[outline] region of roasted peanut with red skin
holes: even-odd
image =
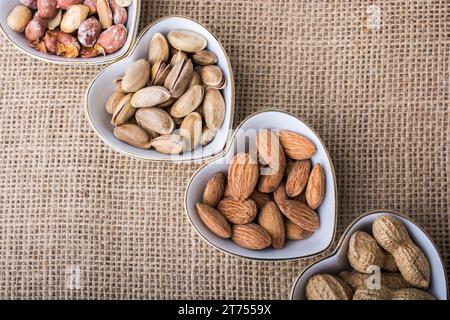
[[[51,53],[56,54],[57,48],[58,31],[47,31],[43,39],[44,42],[46,47],[47,51]]]
[[[100,23],[95,17],[91,17],[83,22],[78,29],[78,39],[81,44],[86,47],[92,47],[97,41],[100,35],[102,29]]]
[[[58,10],[57,5],[57,0],[37,0],[37,4],[38,12],[39,16],[44,19],[48,19],[53,18],[56,14]]]
[[[116,4],[115,0],[108,0],[112,12],[114,24],[126,24],[128,19],[128,16],[127,11],[125,8],[121,7]]]
[[[82,0],[57,0],[57,7],[64,10],[67,10],[70,6],[80,4],[84,1]]]
[[[97,13],[97,0],[84,0],[83,3],[85,5],[89,7],[90,11],[90,13],[88,14],[92,15]]]
[[[21,3],[26,6],[30,8],[35,10],[36,8],[37,10],[37,0],[20,0]]]
[[[103,49],[106,54],[111,54],[116,52],[122,48],[127,38],[127,30],[124,26],[120,24],[121,25],[115,25],[109,28],[102,33],[97,41],[97,45]]]
[[[25,35],[28,40],[32,41],[40,39],[45,34],[46,28],[46,21],[39,16],[37,14],[29,23],[26,28],[25,31]]]

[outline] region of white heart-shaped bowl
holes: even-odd
[[[347,257],[348,246],[350,237],[355,231],[360,230],[372,233],[372,224],[379,216],[389,215],[393,216],[403,222],[407,229],[411,238],[417,246],[423,250],[429,260],[431,269],[431,277],[430,286],[427,291],[439,300],[447,300],[448,296],[447,278],[443,262],[434,243],[424,231],[411,220],[405,216],[391,211],[380,210],[367,213],[354,220],[345,231],[333,253],[315,262],[303,270],[297,278],[292,288],[291,295],[291,299],[296,300],[306,300],[305,290],[308,279],[315,274],[324,273],[336,274],[341,271],[351,269]]]
[[[200,168],[192,177],[187,187],[185,195],[185,209],[192,226],[205,241],[219,250],[236,256],[259,260],[286,260],[303,258],[318,254],[326,250],[331,244],[335,235],[337,208],[337,190],[334,170],[331,159],[322,141],[314,130],[297,117],[286,112],[272,110],[255,113],[244,120],[237,128],[226,151],[220,158],[216,159]],[[282,129],[296,132],[307,137],[316,145],[317,151],[311,160],[313,164],[320,163],[324,170],[326,178],[326,187],[325,196],[322,204],[317,211],[320,218],[320,228],[308,239],[297,241],[286,241],[284,248],[276,250],[271,248],[258,251],[246,249],[237,245],[229,239],[223,239],[215,235],[203,224],[198,215],[195,204],[202,201],[203,192],[208,181],[213,175],[219,172],[227,174],[229,161],[236,153],[248,151],[249,146],[255,146],[255,141],[257,130],[266,129]]]
[[[229,59],[223,47],[211,32],[204,26],[192,19],[180,16],[169,16],[160,19],[146,27],[138,37],[135,44],[126,58],[109,66],[99,73],[87,89],[85,105],[87,118],[96,133],[108,146],[121,153],[138,159],[147,160],[182,162],[192,162],[206,159],[222,152],[227,142],[232,124],[234,112],[234,79]],[[207,49],[215,53],[218,58],[218,64],[221,68],[226,78],[227,84],[226,88],[222,90],[226,107],[225,119],[214,140],[206,146],[199,146],[195,150],[176,155],[168,155],[160,153],[153,149],[147,150],[135,147],[118,140],[113,134],[113,127],[111,123],[111,115],[107,114],[104,107],[107,99],[114,91],[113,80],[122,76],[134,61],[147,57],[148,46],[153,35],[158,32],[165,34],[174,29],[183,29],[197,32],[204,36],[208,42]]]
[[[128,33],[127,39],[123,47],[118,51],[109,55],[92,58],[66,58],[50,54],[42,53],[30,47],[24,33],[21,33],[11,30],[7,24],[7,18],[14,7],[22,3],[18,0],[0,0],[0,28],[8,40],[18,49],[22,52],[36,59],[51,63],[66,65],[99,65],[113,62],[118,60],[125,56],[132,46],[137,34],[140,11],[140,0],[133,0],[132,4],[128,7],[128,21],[126,26]]]

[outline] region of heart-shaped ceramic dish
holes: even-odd
[[[192,226],[205,241],[221,251],[241,257],[260,260],[283,260],[303,258],[321,253],[331,245],[335,233],[337,209],[337,194],[335,175],[331,159],[321,139],[307,124],[298,118],[286,112],[272,110],[255,113],[244,120],[237,128],[225,153],[218,158],[200,168],[192,177],[187,187],[185,195],[185,209]],[[202,201],[202,197],[207,181],[215,174],[219,172],[227,173],[229,160],[237,153],[247,151],[248,146],[254,146],[257,130],[266,129],[282,129],[296,132],[308,138],[316,145],[317,151],[312,158],[312,163],[320,163],[324,170],[326,178],[326,187],[325,196],[322,204],[317,211],[320,219],[320,227],[310,238],[299,241],[287,241],[283,248],[277,250],[270,248],[258,251],[251,250],[240,247],[229,239],[223,239],[213,234],[202,222],[198,216],[195,204]]]
[[[344,270],[351,269],[347,257],[348,246],[351,235],[358,230],[366,231],[371,233],[373,223],[378,217],[386,215],[391,215],[403,222],[411,237],[415,244],[423,250],[429,260],[431,269],[431,277],[430,286],[427,291],[433,295],[436,299],[443,300],[448,300],[448,295],[447,278],[443,262],[434,243],[425,232],[410,219],[397,213],[388,211],[373,211],[365,214],[355,219],[345,231],[333,253],[315,262],[303,270],[297,278],[292,288],[291,295],[291,299],[298,300],[306,300],[305,290],[308,279],[312,276],[319,273],[325,273],[336,274]]]
[[[138,37],[135,44],[126,58],[109,66],[99,73],[87,89],[85,104],[87,117],[96,134],[110,147],[128,156],[144,160],[151,160],[181,162],[192,162],[206,159],[222,152],[228,140],[233,119],[234,111],[234,79],[229,59],[222,45],[206,27],[191,19],[180,16],[169,16],[160,19],[146,27]],[[193,151],[175,155],[162,154],[153,149],[147,150],[135,147],[118,140],[113,134],[113,127],[111,123],[111,116],[105,110],[105,103],[115,89],[113,80],[123,76],[130,65],[136,60],[147,57],[147,52],[150,41],[155,33],[165,34],[176,29],[181,29],[193,31],[201,34],[207,39],[208,43],[207,49],[215,53],[218,59],[218,65],[222,70],[226,79],[227,86],[222,91],[225,102],[226,109],[224,121],[214,140],[205,146],[200,146]]]
[[[36,59],[51,63],[67,65],[99,65],[114,62],[124,57],[132,46],[137,34],[140,11],[141,4],[139,0],[133,0],[132,4],[128,7],[128,21],[126,26],[128,33],[127,39],[123,47],[118,51],[112,54],[93,58],[66,58],[50,54],[42,53],[33,48],[31,48],[23,33],[16,32],[10,29],[7,23],[7,17],[14,7],[21,4],[19,0],[0,0],[0,28],[8,40],[18,49],[22,52]]]

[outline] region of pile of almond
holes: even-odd
[[[215,138],[217,131],[223,124],[226,111],[225,101],[220,90],[226,87],[226,78],[221,68],[217,65],[218,59],[216,54],[206,49],[208,44],[207,39],[201,34],[188,30],[173,30],[165,35],[156,32],[149,43],[147,59],[140,59],[132,63],[123,76],[115,81],[116,89],[106,102],[105,107],[106,112],[112,115],[111,123],[115,126],[114,134],[117,139],[139,148],[148,149],[153,148],[160,153],[169,154],[177,154],[191,151],[202,145],[208,144]]]
[[[283,248],[286,239],[291,240],[301,240],[310,237],[320,226],[319,216],[314,210],[320,206],[323,200],[325,191],[325,174],[319,163],[312,166],[310,158],[316,153],[316,147],[309,139],[295,132],[281,130],[279,131],[263,129],[258,132],[256,142],[256,149],[248,153],[238,153],[232,158],[229,166],[227,180],[223,173],[217,173],[207,183],[203,196],[203,201],[196,204],[198,215],[207,228],[216,235],[223,238],[229,238],[237,244],[245,248],[256,250],[264,249],[270,246],[275,249]]]
[[[127,30],[125,26],[128,19],[127,7],[131,5],[132,0],[20,0],[22,4],[15,7],[8,16],[7,23],[10,28],[17,32],[24,32],[30,46],[41,52],[71,58],[90,58],[100,55],[112,54],[121,49],[127,40]]]

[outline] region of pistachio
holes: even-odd
[[[217,130],[208,128],[209,127],[205,127],[203,130],[201,138],[201,144],[204,146],[210,143],[215,137],[217,133]]]
[[[105,109],[108,114],[114,114],[114,112],[122,99],[125,97],[125,93],[124,93],[120,91],[116,90],[108,99],[105,105]]]
[[[152,66],[151,71],[151,85],[157,86],[161,86],[163,85],[165,80],[171,69],[171,66],[162,61],[158,61]]]
[[[190,53],[194,53],[203,50],[207,45],[207,40],[203,36],[196,32],[184,30],[175,30],[168,33],[167,37],[170,44],[176,49]]]
[[[171,134],[175,127],[175,124],[173,120],[170,116],[164,109],[151,107],[149,108],[144,108],[137,111],[135,116],[138,124],[143,128],[148,131],[155,132],[159,134]]]
[[[131,102],[132,94],[127,94],[126,96],[121,99],[113,113],[112,119],[111,123],[115,126],[119,126],[126,123],[135,113],[136,109],[132,107]]]
[[[171,134],[167,135],[162,135],[156,138],[152,141],[151,146],[153,147],[159,152],[166,154],[178,154],[180,153],[184,150],[185,146],[185,142],[184,138],[179,135],[175,134]]]
[[[167,62],[168,60],[170,51],[169,46],[165,37],[160,33],[156,33],[152,38],[149,45],[148,55],[148,59],[149,63],[153,66],[156,62]]]
[[[219,129],[222,124],[224,120],[225,114],[225,102],[220,92],[216,89],[210,89],[212,88],[206,90],[205,96],[203,102],[203,106],[205,121],[208,128],[215,129]]]
[[[165,102],[171,98],[170,94],[164,87],[156,86],[150,86],[152,87],[147,87],[140,90],[133,94],[133,99],[132,97],[131,104],[136,108],[142,108],[153,107],[161,104]]]
[[[176,99],[172,97],[170,97],[167,101],[156,106],[157,107],[162,108],[166,108],[172,106],[177,99]]]
[[[190,88],[196,85],[203,85],[200,74],[196,71],[193,71],[193,73],[191,81],[189,85],[189,89]]]
[[[193,70],[193,65],[190,59],[186,61],[180,61],[175,64],[169,73],[164,83],[164,87],[166,87],[174,98],[179,98],[188,88],[192,78]]]
[[[133,124],[124,124],[114,128],[114,136],[118,139],[128,144],[135,146],[139,148],[149,149],[151,142],[151,138],[147,132],[143,129],[137,125]]]
[[[202,50],[197,52],[192,56],[192,60],[193,60],[195,64],[203,66],[212,65],[216,64],[218,60],[216,55],[212,52],[207,50]]]
[[[122,83],[123,77],[118,77],[120,78],[116,78],[113,82],[114,86],[116,91],[119,91],[123,93],[128,93],[122,89]]]
[[[192,112],[184,118],[181,124],[179,132],[181,136],[185,139],[186,142],[184,151],[189,151],[197,148],[201,141],[202,133],[202,119],[201,115],[195,112]]]
[[[172,117],[180,118],[184,117],[196,109],[200,105],[203,100],[204,92],[204,88],[198,85],[192,87],[185,92],[172,106],[170,113]]]
[[[208,65],[210,66],[205,66],[201,68],[201,75],[202,81],[207,87],[218,88],[222,85],[224,80],[224,76],[222,71],[221,68],[216,65]]]
[[[148,81],[150,76],[150,64],[145,59],[141,59],[134,62],[127,70],[122,80],[121,86],[124,91],[129,92],[136,92],[144,87]]]
[[[188,60],[188,56],[183,52],[181,51],[177,51],[172,57],[170,61],[170,65],[173,66],[180,61],[184,61]]]

